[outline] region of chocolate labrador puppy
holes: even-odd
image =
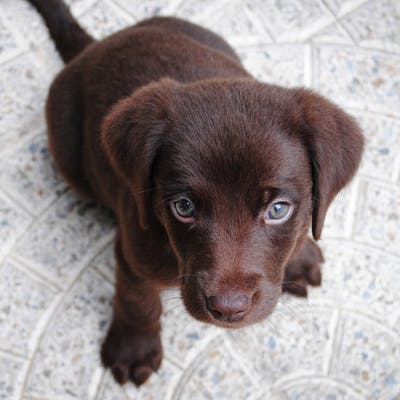
[[[31,0],[44,19],[66,66],[51,85],[46,108],[50,149],[59,170],[72,187],[83,196],[94,198],[114,211],[119,226],[114,250],[117,262],[113,320],[101,351],[102,360],[120,384],[130,380],[140,386],[160,365],[163,353],[160,339],[161,291],[170,285],[179,285],[186,308],[198,320],[229,328],[239,327],[260,321],[272,313],[282,290],[306,296],[306,285],[320,285],[321,251],[307,235],[311,223],[314,240],[320,237],[327,209],[333,198],[353,176],[359,164],[364,141],[359,128],[351,117],[326,99],[308,89],[289,89],[256,81],[244,68],[234,50],[219,36],[194,24],[174,18],[152,18],[97,42],[85,32],[60,0]]]

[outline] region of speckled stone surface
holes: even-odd
[[[82,202],[68,189],[55,170],[48,153],[43,108],[49,84],[62,65],[41,19],[24,0],[2,0],[0,6],[0,281],[0,400],[188,400],[224,399],[237,400],[400,400],[400,2],[396,0],[120,0],[67,0],[73,12],[90,33],[99,38],[151,15],[176,15],[202,24],[223,35],[237,50],[247,68],[260,80],[290,86],[306,85],[322,92],[352,113],[364,129],[367,140],[366,153],[356,178],[337,198],[329,211],[321,243],[325,256],[322,287],[311,290],[307,301],[284,296],[273,316],[263,323],[238,331],[226,331],[196,322],[185,312],[177,291],[164,292],[163,338],[165,358],[161,369],[140,390],[129,384],[119,388],[99,363],[99,346],[110,321],[114,271],[113,246],[114,225],[108,212],[93,204]]]

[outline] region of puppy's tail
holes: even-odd
[[[55,43],[57,49],[65,63],[67,63],[77,55],[88,45],[94,41],[94,40],[78,23],[62,0],[28,0],[38,11],[43,18],[49,30],[51,36]]]

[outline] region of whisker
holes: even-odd
[[[177,305],[173,307],[167,311],[162,314],[162,317],[166,317],[165,316],[179,307],[182,307],[183,308],[181,304],[177,304]]]
[[[182,296],[173,296],[175,297],[164,298],[163,301],[175,300],[178,299],[183,300]]]

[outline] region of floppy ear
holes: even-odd
[[[297,106],[295,123],[300,132],[302,140],[308,151],[311,159],[313,178],[313,205],[312,228],[313,236],[317,241],[320,237],[328,207],[335,196],[351,179],[355,173],[360,163],[364,143],[361,131],[354,119],[339,108],[321,96],[305,89],[295,89],[295,95]]]
[[[152,165],[166,129],[166,118],[168,114],[168,105],[172,89],[178,84],[174,80],[164,79],[158,82],[150,84],[136,91],[130,96],[118,102],[104,119],[101,130],[101,140],[102,146],[114,170],[122,180],[131,190],[135,199],[139,216],[139,223],[143,229],[148,229],[148,209],[146,205],[149,194],[149,187]]]

